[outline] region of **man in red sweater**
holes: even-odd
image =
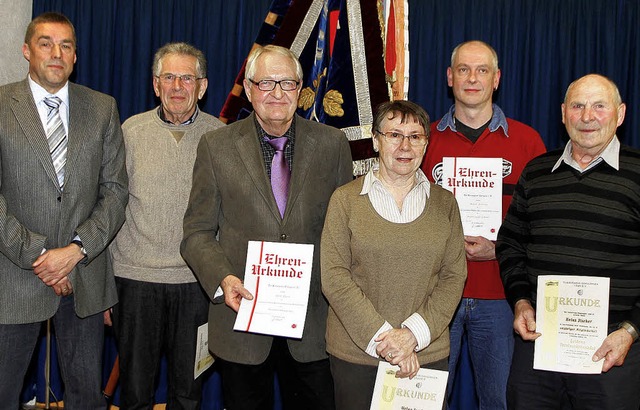
[[[545,147],[538,133],[531,127],[506,117],[501,109],[491,101],[493,93],[499,86],[500,76],[497,54],[491,46],[480,41],[470,41],[458,45],[452,52],[451,65],[447,70],[448,85],[452,88],[455,103],[441,120],[432,124],[430,141],[422,167],[428,179],[442,186],[442,171],[443,157],[462,157],[501,158],[503,173],[503,218],[507,211],[513,191],[522,170],[529,160],[545,152]],[[461,302],[451,324],[449,369],[451,376],[446,390],[449,397],[453,389],[463,334],[467,336],[480,409],[506,409],[506,388],[513,349],[513,314],[506,300],[495,255],[495,243],[479,236],[464,236],[468,267],[468,276]]]

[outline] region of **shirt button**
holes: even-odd
[[[287,235],[285,234],[281,234],[280,239],[283,241],[287,239]]]

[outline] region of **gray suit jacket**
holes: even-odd
[[[297,117],[293,166],[285,218],[281,219],[266,172],[253,116],[205,134],[200,143],[194,168],[193,184],[188,208],[184,220],[184,237],[181,248],[183,256],[193,270],[211,300],[222,279],[231,274],[243,279],[245,266],[248,240],[315,244],[315,249],[308,310],[302,340],[288,339],[289,348],[293,357],[300,362],[314,361],[326,358],[325,341],[326,320],[328,305],[321,292],[319,253],[320,238],[329,199],[335,189],[352,179],[352,165],[349,145],[345,135],[337,129]],[[273,337],[234,331],[235,312],[223,303],[210,305],[209,322],[209,349],[217,356],[225,360],[246,364],[258,364],[267,360]]]
[[[69,118],[68,145],[64,192],[60,189],[49,152],[46,137],[27,79],[0,88],[0,324],[30,323],[45,320],[55,314],[60,298],[34,274],[31,265],[43,250],[67,246],[77,232],[88,252],[88,261],[77,265],[69,275],[74,291],[75,311],[81,318],[103,311],[116,303],[117,299],[113,277],[107,273],[105,249],[123,222],[125,205],[128,199],[124,148],[116,101],[111,97],[69,82]]]

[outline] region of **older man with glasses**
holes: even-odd
[[[319,243],[329,197],[336,188],[352,179],[352,164],[349,146],[344,133],[331,127],[295,116],[303,70],[295,55],[288,49],[275,46],[256,47],[249,57],[246,66],[244,89],[255,111],[251,116],[221,129],[205,134],[198,149],[190,201],[184,220],[183,256],[192,268],[210,299],[214,301],[219,286],[224,294],[224,303],[210,305],[209,324],[209,348],[217,358],[221,371],[225,406],[228,410],[273,408],[274,373],[277,373],[284,409],[334,409],[333,387],[325,345],[327,303],[320,292]],[[315,244],[308,308],[302,339],[294,339],[234,331],[233,327],[241,300],[254,297],[243,285],[248,240]]]
[[[167,408],[199,409],[201,397],[201,380],[193,378],[198,326],[207,322],[207,299],[196,279],[180,255],[179,247],[182,237],[182,220],[188,201],[197,146],[203,133],[224,126],[218,119],[199,110],[197,104],[207,89],[207,62],[201,51],[186,43],[169,43],[156,52],[153,64],[153,87],[161,103],[158,107],[130,118],[123,124],[127,169],[130,180],[126,221],[110,248],[120,303],[114,307],[114,321],[120,361],[121,408],[128,409],[152,408],[162,354],[168,358]]]

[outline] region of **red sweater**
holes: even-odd
[[[498,157],[503,158],[503,219],[506,214],[510,203],[514,188],[524,167],[530,160],[546,151],[544,144],[539,135],[533,128],[514,120],[506,118],[500,109],[494,104],[494,115],[489,127],[484,131],[475,144],[458,132],[454,132],[448,125],[441,131],[437,130],[439,122],[433,123],[431,127],[431,133],[425,157],[421,167],[430,181],[442,185],[442,157]],[[496,260],[481,262],[475,262],[467,261],[468,275],[463,294],[467,298],[490,299],[505,299],[504,291],[499,272],[499,267]],[[441,121],[440,129],[445,124],[451,124],[452,109]],[[507,128],[506,135],[503,127]]]

